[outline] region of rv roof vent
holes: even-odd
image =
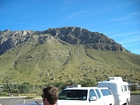
[[[111,80],[122,81],[122,77],[110,77],[109,79]]]

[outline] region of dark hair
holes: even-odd
[[[44,98],[48,98],[46,99],[48,100],[50,104],[56,104],[56,103],[58,99],[58,92],[56,88],[52,86],[48,86],[50,87],[47,87],[43,89],[43,93],[42,97]]]

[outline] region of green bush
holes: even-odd
[[[138,90],[138,86],[135,84],[133,84],[131,88],[132,91],[134,91]]]
[[[91,87],[95,86],[95,83],[93,81],[87,80],[89,81],[81,81],[76,84],[82,85],[80,86],[82,87]]]
[[[28,83],[24,83],[19,86],[20,93],[28,93],[30,90],[30,84]]]
[[[60,82],[55,85],[58,89],[59,91],[63,90],[66,86],[66,83]]]
[[[8,93],[6,92],[2,92],[1,91],[0,96],[8,96]]]
[[[24,99],[33,99],[35,97],[31,97],[29,96]]]

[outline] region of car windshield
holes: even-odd
[[[86,100],[87,98],[87,90],[63,90],[59,95],[58,99],[61,100]]]

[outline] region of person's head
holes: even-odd
[[[58,99],[58,92],[56,88],[52,86],[50,86],[45,88],[44,87],[42,96],[44,105],[55,105]]]

